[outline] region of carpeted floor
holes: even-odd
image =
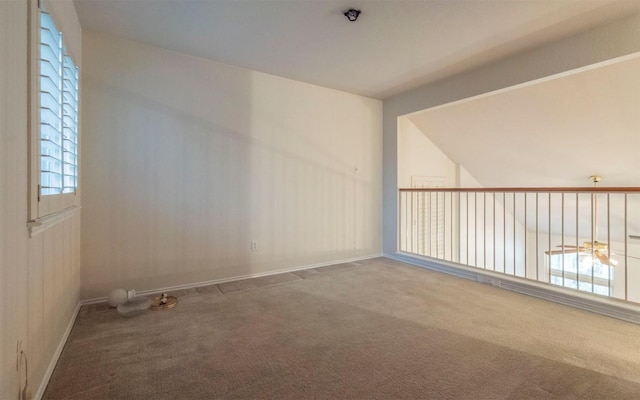
[[[640,326],[639,326],[381,258],[365,261],[222,284],[179,292],[179,304],[173,309],[125,319],[103,305],[83,306],[43,399],[492,399],[640,399]]]

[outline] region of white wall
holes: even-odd
[[[640,14],[606,24],[567,38],[523,52],[485,66],[393,97],[384,101],[384,144],[383,169],[384,177],[383,206],[384,213],[383,226],[384,253],[393,254],[397,251],[398,185],[398,117],[404,115],[436,106],[520,84],[640,51]]]
[[[457,187],[456,176],[457,172],[455,163],[451,160],[420,130],[406,117],[399,117],[398,122],[398,186],[402,188],[407,188],[412,187],[412,177],[417,176],[440,177],[444,178],[445,187]]]
[[[143,290],[249,275],[381,253],[382,105],[379,101],[251,71],[233,67],[97,33],[86,32],[83,39],[85,72],[83,76],[84,100],[83,149],[82,298],[105,297],[112,288],[122,287]],[[258,251],[251,251],[250,241],[257,241]]]
[[[80,275],[79,267],[80,257],[80,218],[78,214],[50,228],[33,238],[29,238],[27,226],[28,161],[27,102],[27,1],[0,1],[0,235],[0,399],[16,399],[21,384],[24,384],[24,364],[16,371],[16,346],[19,339],[28,358],[30,388],[35,395],[79,302]],[[57,1],[50,6],[66,20],[64,32],[71,40],[80,41],[81,31],[71,2]]]

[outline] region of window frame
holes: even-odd
[[[581,269],[582,257],[586,257],[589,255],[585,253],[568,252],[564,254],[558,254],[548,255],[548,271],[550,275],[550,283],[557,286],[608,297],[613,297],[613,293],[615,280],[614,267],[600,263],[594,256],[591,260],[592,264],[586,274]],[[608,268],[607,277],[595,273],[595,268]],[[596,286],[607,289],[608,294],[601,293],[597,293]],[[590,290],[579,288],[581,283],[592,285]],[[576,285],[575,289],[565,281],[574,281]],[[553,282],[554,278],[559,278],[557,283]],[[554,264],[559,266],[554,268]],[[575,271],[572,270],[575,265]],[[563,257],[565,261],[563,265]]]
[[[61,24],[56,19],[55,13],[47,9],[39,0],[30,0],[29,5],[28,44],[29,48],[28,67],[29,98],[28,143],[29,148],[28,163],[29,167],[28,180],[28,220],[27,225],[32,236],[50,225],[73,215],[80,206],[80,153],[81,129],[80,125],[81,113],[81,90],[80,86],[81,72],[79,65],[73,54],[67,50],[65,54],[69,56],[77,69],[78,91],[76,131],[77,131],[76,178],[75,192],[45,195],[41,195],[41,132],[40,105],[41,87],[40,66],[41,12],[47,12],[53,20],[57,30],[61,32]],[[62,38],[63,48],[65,44],[63,33]]]

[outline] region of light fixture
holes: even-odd
[[[596,192],[591,195],[593,196],[592,205],[592,218],[593,240],[590,245],[591,256],[597,258],[600,263],[604,265],[615,266],[617,265],[617,260],[613,259],[607,243],[602,243],[597,241],[598,229],[598,213],[597,215],[598,208],[597,203],[598,197]],[[597,175],[593,175],[588,178],[594,184],[594,188],[597,188],[599,182],[601,182],[603,178]]]
[[[361,10],[354,9],[350,9],[345,12],[344,13],[348,20],[352,22],[356,21],[361,13]]]

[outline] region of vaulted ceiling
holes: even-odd
[[[638,0],[421,0],[145,0],[73,0],[83,28],[106,33],[229,64],[314,84],[381,99],[448,76],[634,12],[640,9]],[[362,13],[356,22],[350,22],[341,14],[349,8],[361,9]]]
[[[602,186],[640,186],[640,55],[613,62],[496,93],[438,107],[413,114],[409,118],[421,131],[453,161],[463,165],[485,187],[509,187],[590,186],[589,175],[604,175]]]

